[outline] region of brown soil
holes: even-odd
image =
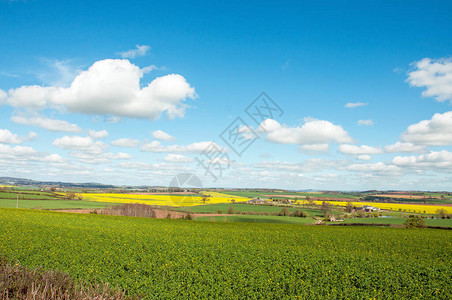
[[[305,198],[305,196],[295,195],[279,194],[275,194],[277,195],[263,195],[263,196],[271,198],[274,197],[279,197],[294,198]]]
[[[159,209],[155,209],[156,217],[161,219],[166,218],[169,213],[172,219],[176,219],[184,217],[188,213],[173,211]],[[79,213],[88,214],[95,210],[79,209],[75,209],[73,210],[56,210],[54,211],[60,212]],[[233,214],[218,214],[212,213],[210,214],[191,214],[193,218],[200,217],[205,217],[224,216],[233,216]]]
[[[139,195],[188,195],[195,194],[192,192],[171,192],[173,193],[165,192],[156,192],[152,193],[130,193],[128,194]]]

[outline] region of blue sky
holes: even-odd
[[[0,176],[26,177],[30,179],[141,185],[167,185],[178,173],[192,173],[199,176],[204,186],[355,190],[380,189],[452,190],[452,63],[451,59],[452,23],[449,17],[452,5],[449,1],[249,1],[211,1],[158,3],[130,1],[123,3],[80,1],[70,3],[50,1],[3,1],[0,6]],[[282,110],[284,114],[254,122],[244,111],[264,91]],[[227,128],[234,129],[243,142],[252,143],[240,156],[219,135]],[[245,122],[236,128],[228,127],[238,116]],[[215,157],[207,156],[207,149],[216,149]]]

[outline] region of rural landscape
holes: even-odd
[[[291,299],[320,300],[452,299],[452,1],[448,0],[331,0],[309,1],[275,0],[243,1],[104,1],[0,0],[0,300]]]
[[[428,298],[448,299],[451,295],[452,261],[452,192],[409,192],[371,191],[355,192],[313,191],[305,192],[281,190],[251,189],[179,189],[159,187],[115,187],[97,188],[30,183],[25,186],[3,184],[0,188],[0,252],[4,263],[25,266],[30,269],[39,268],[40,272],[56,270],[87,286],[106,285],[90,291],[113,299],[144,298],[276,298],[298,297],[307,299],[328,297],[341,298]],[[33,289],[37,295],[49,293],[38,281]],[[0,286],[4,298],[15,289]],[[16,179],[6,178],[10,182]]]

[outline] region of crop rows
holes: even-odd
[[[223,223],[209,223],[192,221],[69,214],[50,212],[7,209],[0,209],[0,254],[14,262],[29,266],[36,266],[63,271],[76,278],[94,282],[105,281],[146,298],[218,298],[243,299],[298,297],[308,299],[378,298],[383,299],[418,298],[450,299],[452,282],[452,231],[357,227],[331,227],[267,224]]]

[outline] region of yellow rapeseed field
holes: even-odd
[[[447,206],[433,205],[408,204],[390,203],[365,202],[350,202],[357,207],[361,207],[367,205],[377,207],[384,210],[401,211],[421,213],[425,213],[434,214],[439,209],[444,209],[448,213],[452,213],[452,208]],[[333,205],[346,206],[347,202],[345,201],[325,201]],[[317,204],[321,205],[323,201],[313,201]],[[308,203],[305,200],[304,203]]]
[[[109,193],[89,193],[83,194],[83,200],[111,203],[137,203],[150,205],[171,206],[190,206],[206,204],[228,203],[233,199],[244,201],[249,198],[228,195],[216,192],[206,192],[204,191],[200,194],[207,195],[211,195],[211,197],[205,197],[205,203],[202,196],[182,195],[179,194],[175,195],[147,195],[131,194]]]

